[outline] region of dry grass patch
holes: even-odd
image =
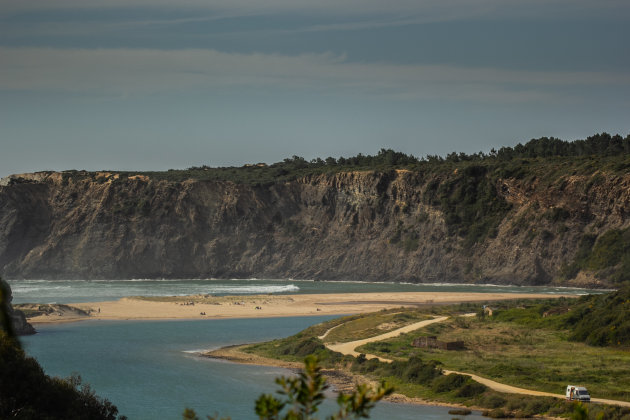
[[[330,343],[339,342],[348,342],[380,335],[385,333],[419,321],[431,318],[414,310],[402,311],[398,310],[393,313],[383,312],[351,320],[340,325],[333,330],[326,336],[325,341]]]

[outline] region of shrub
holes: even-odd
[[[492,408],[496,408],[504,406],[506,403],[506,399],[501,396],[501,395],[494,393],[487,395],[483,398],[482,402],[483,406]]]
[[[470,380],[462,386],[456,393],[456,396],[459,397],[471,398],[484,393],[488,388],[484,385],[479,383],[472,380]]]
[[[439,393],[448,392],[461,387],[470,378],[467,376],[456,374],[450,374],[448,375],[443,375],[434,379],[432,384],[432,388],[434,391]]]
[[[448,414],[455,415],[468,415],[472,413],[473,412],[469,409],[465,408],[461,408],[457,409],[453,409],[448,411]]]
[[[496,409],[482,412],[484,416],[492,418],[505,418],[509,417],[509,414],[504,411],[504,410],[500,408],[496,408]]]

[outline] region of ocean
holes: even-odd
[[[580,295],[594,292],[590,290],[577,288],[456,284],[422,284],[375,282],[329,281],[258,279],[238,279],[230,280],[200,279],[164,280],[133,279],[123,280],[8,280],[14,295],[13,303],[69,303],[116,300],[128,296],[178,296],[200,294],[225,295],[254,294],[294,294],[339,293],[390,292],[437,292],[520,293],[570,294]]]

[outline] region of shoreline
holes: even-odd
[[[385,309],[434,306],[463,303],[483,303],[503,300],[526,299],[549,299],[573,296],[565,295],[496,293],[428,292],[377,292],[371,293],[300,294],[296,295],[266,295],[220,296],[202,295],[167,297],[126,297],[115,301],[70,303],[65,305],[21,304],[15,306],[24,310],[32,310],[48,306],[49,313],[27,316],[28,322],[36,324],[71,322],[86,320],[175,320],[257,318],[332,315],[342,315],[373,312]]]
[[[296,372],[302,369],[304,363],[284,361],[280,360],[243,352],[241,349],[250,344],[238,344],[224,347],[199,354],[200,357],[222,360],[227,362],[263,366],[270,366],[283,368]],[[341,392],[346,393],[351,393],[355,388],[357,384],[367,384],[373,386],[377,385],[376,381],[371,380],[364,376],[342,370],[322,368],[321,372],[326,378],[331,387],[331,391],[337,393]],[[394,393],[384,398],[383,400],[391,403],[458,408],[466,408],[472,410],[481,411],[486,410],[480,407],[468,407],[460,404],[443,402],[423,399],[414,397],[409,397],[399,393]]]

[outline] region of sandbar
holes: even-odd
[[[46,323],[69,322],[91,319],[98,320],[148,320],[193,319],[259,318],[350,314],[363,313],[402,307],[418,307],[467,302],[476,302],[480,304],[499,300],[557,298],[563,295],[534,294],[495,293],[426,292],[385,292],[379,293],[300,294],[296,295],[271,295],[217,296],[205,295],[162,297],[126,297],[115,301],[72,303],[66,305],[83,311],[59,311],[45,315],[29,317],[31,323]]]

